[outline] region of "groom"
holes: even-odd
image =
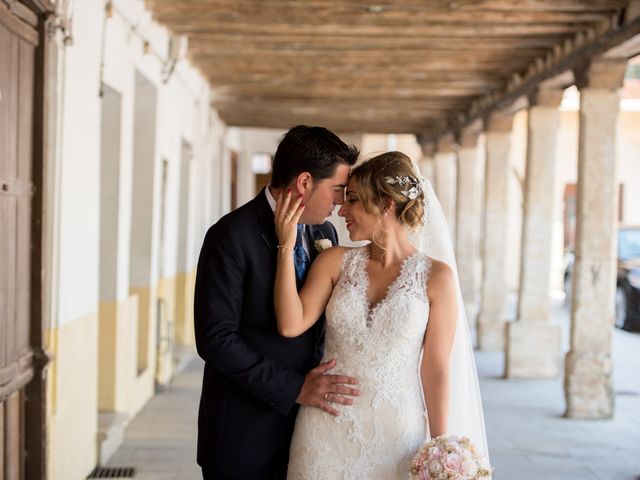
[[[295,126],[285,134],[274,155],[271,184],[250,202],[220,219],[206,234],[198,263],[195,293],[195,329],[197,349],[205,364],[198,422],[198,463],[202,468],[204,479],[233,479],[278,480],[285,479],[289,447],[298,405],[314,406],[336,415],[333,403],[349,404],[350,400],[346,395],[356,395],[357,391],[344,384],[356,384],[355,378],[323,374],[335,365],[333,361],[317,366],[322,355],[325,322],[320,321],[298,338],[287,339],[278,335],[273,303],[273,293],[278,244],[274,224],[275,200],[281,192],[292,191],[294,196],[302,195],[306,208],[300,220],[298,240],[294,252],[298,284],[302,283],[310,264],[317,255],[316,241],[322,239],[337,243],[336,229],[326,221],[337,204],[342,204],[350,166],[354,164],[359,152],[355,147],[347,145],[329,130],[319,127]]]

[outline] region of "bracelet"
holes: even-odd
[[[293,248],[285,245],[282,245],[278,244],[277,247],[279,249],[284,249],[289,250],[293,252]]]

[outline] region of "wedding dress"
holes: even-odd
[[[458,282],[457,268],[451,238],[443,211],[430,183],[423,179],[425,215],[422,226],[409,237],[418,250],[403,262],[398,276],[388,288],[385,296],[378,304],[370,306],[367,299],[369,250],[366,246],[347,251],[343,257],[340,277],[326,307],[325,361],[335,358],[338,363],[332,372],[356,377],[359,381],[360,394],[351,406],[333,405],[341,414],[336,417],[316,408],[302,406],[298,415],[291,445],[288,480],[387,480],[407,478],[411,460],[423,443],[430,439],[420,376],[421,351],[429,313],[429,306],[426,290],[432,259],[446,263],[453,271],[456,279],[458,312],[449,368],[450,383],[447,434],[469,437],[483,456],[489,458],[478,380],[465,310]]]
[[[340,277],[326,308],[326,333],[324,362],[334,358],[339,362],[332,373],[349,375],[359,379],[360,394],[351,406],[334,405],[341,415],[334,417],[316,408],[302,408],[298,415],[290,452],[288,480],[314,479],[379,480],[407,478],[411,460],[427,438],[424,401],[419,375],[420,355],[429,312],[426,288],[431,262],[425,254],[417,252],[404,260],[399,274],[389,287],[384,298],[374,306],[369,306],[367,297],[368,283],[367,266],[369,255],[368,246],[347,251],[344,255]]]

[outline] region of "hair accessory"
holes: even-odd
[[[415,199],[419,196],[422,191],[422,186],[419,180],[413,177],[407,176],[396,176],[394,177],[385,177],[386,183],[392,185],[399,185],[400,187],[404,187],[409,186],[410,188],[400,191],[403,195],[411,200]]]

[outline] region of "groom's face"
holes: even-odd
[[[344,194],[345,188],[348,182],[350,169],[348,165],[342,164],[338,164],[333,176],[322,180],[316,181],[311,180],[304,193],[303,202],[305,205],[305,209],[301,216],[299,223],[308,224],[322,224],[333,212],[336,205],[341,205],[344,201]]]

